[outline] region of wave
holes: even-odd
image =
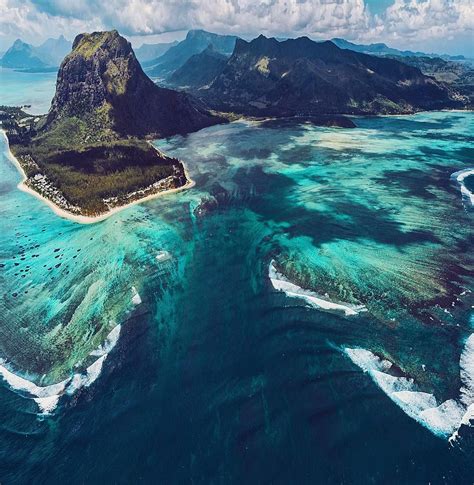
[[[436,435],[449,439],[451,443],[456,440],[460,427],[464,425],[470,425],[470,421],[474,418],[474,334],[471,334],[464,346],[460,359],[460,373],[462,384],[459,398],[447,400],[439,404],[433,394],[421,391],[413,379],[406,376],[395,376],[390,374],[393,363],[374,354],[368,350],[360,348],[344,348],[344,352],[351,360],[355,364],[368,374],[381,390],[409,416],[424,426]]]
[[[469,176],[474,175],[474,169],[470,168],[470,169],[461,170],[456,172],[451,175],[451,179],[455,179],[460,186],[461,193],[464,200],[468,200],[473,207],[474,205],[474,194],[466,187],[463,180]]]
[[[103,344],[89,354],[90,357],[99,357],[82,372],[76,373],[72,376],[58,383],[47,386],[39,386],[33,382],[16,374],[6,366],[9,365],[4,361],[0,360],[0,373],[12,390],[20,392],[23,397],[32,398],[38,406],[41,415],[46,415],[51,414],[56,408],[61,397],[65,394],[72,395],[80,389],[84,387],[88,387],[100,376],[104,362],[117,343],[120,336],[121,329],[121,325],[116,325],[107,336]]]
[[[347,316],[353,316],[368,309],[363,305],[354,305],[347,303],[335,303],[309,290],[305,290],[286,279],[287,278],[276,270],[273,259],[269,267],[269,277],[274,288],[279,291],[283,291],[287,296],[304,300],[309,304],[314,307],[322,310],[343,313]]]
[[[140,305],[142,302],[141,298],[135,286],[132,286],[132,298],[131,300],[134,305]]]

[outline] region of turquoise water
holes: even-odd
[[[127,209],[95,225],[79,225],[57,217],[45,204],[15,188],[20,176],[7,157],[4,138],[0,146],[1,288],[0,356],[6,369],[44,386],[75,375],[81,378],[70,384],[46,416],[30,393],[4,381],[0,387],[0,480],[4,483],[189,483],[471,483],[474,475],[472,430],[463,424],[453,442],[430,421],[421,419],[415,400],[405,404],[399,399],[431,395],[437,405],[452,400],[466,411],[471,363],[468,338],[472,335],[472,211],[450,174],[473,167],[474,116],[470,113],[425,113],[407,117],[356,118],[356,130],[329,129],[285,122],[249,123],[239,122],[156,143],[164,151],[185,160],[196,186],[187,192],[166,196]],[[368,311],[349,317],[326,312],[275,289],[268,275],[271,260],[288,281],[332,301],[364,306]],[[359,349],[359,356],[389,359],[394,367],[379,374],[350,356],[346,349]],[[119,340],[107,354],[96,350],[116,325],[121,325]],[[164,249],[173,257],[163,262],[155,257]],[[86,370],[105,354],[97,373]],[[413,394],[397,394],[398,386]]]
[[[55,84],[57,76],[57,72],[41,73],[19,73],[14,70],[0,67],[0,85],[1,89],[0,96],[0,105],[14,106],[25,105],[32,105],[27,111],[32,114],[43,114],[48,112],[55,90]]]

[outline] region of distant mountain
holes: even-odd
[[[457,56],[442,55],[436,54],[428,54],[420,51],[400,50],[388,46],[384,43],[375,43],[366,45],[353,43],[341,38],[334,38],[330,40],[341,49],[349,49],[357,52],[380,56],[389,56],[412,57],[438,57],[447,60],[465,60],[464,56],[459,55]]]
[[[227,63],[228,57],[223,54],[216,52],[211,44],[202,52],[194,55],[186,61],[184,65],[177,69],[166,81],[173,86],[191,88],[196,89],[210,84],[223,70]]]
[[[332,42],[315,42],[306,37],[281,42],[261,36],[251,41],[237,40],[233,54],[222,72],[202,94],[209,104],[216,109],[252,115],[299,116],[336,113],[349,114],[409,113],[420,110],[438,109],[448,107],[461,107],[462,103],[456,93],[446,86],[422,74],[418,69],[392,59],[367,55],[339,48]]]
[[[221,35],[200,30],[190,30],[185,39],[170,49],[161,57],[157,58],[153,68],[148,71],[148,74],[152,76],[160,76],[164,77],[168,76],[182,66],[190,57],[203,51],[211,44],[215,51],[225,55],[230,55],[232,54],[237,37],[228,35]],[[150,60],[149,65],[153,64]]]
[[[161,56],[172,47],[176,46],[178,44],[178,40],[173,42],[167,43],[148,44],[144,44],[137,49],[134,49],[136,56],[142,65],[146,62],[157,58]]]
[[[64,57],[68,54],[72,47],[72,42],[68,40],[62,35],[58,39],[51,38],[47,39],[44,43],[34,49],[40,55],[43,60],[47,62],[52,66],[59,66]]]
[[[441,59],[437,57],[430,57],[414,56],[412,57],[388,56],[399,60],[409,65],[417,68],[426,75],[434,77],[437,81],[447,83],[453,86],[459,93],[468,98],[470,107],[474,106],[474,68],[471,63]]]
[[[48,63],[44,60],[41,57],[33,46],[24,42],[19,39],[18,38],[6,52],[1,59],[1,67],[21,69],[27,69],[32,68],[36,69],[40,68],[47,67]]]
[[[4,67],[32,71],[44,71],[54,70],[53,68],[58,66],[64,57],[71,49],[72,43],[65,39],[62,35],[57,39],[51,38],[47,39],[44,43],[36,47],[17,39],[7,52],[1,57],[1,65]]]

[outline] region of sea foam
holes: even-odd
[[[113,348],[114,348],[119,338],[121,329],[121,325],[116,325],[108,335],[103,344],[89,354],[92,357],[98,357],[95,361],[86,368],[84,372],[76,373],[71,377],[64,380],[58,383],[47,386],[39,386],[33,382],[12,372],[4,361],[0,361],[0,373],[4,379],[12,389],[19,392],[25,397],[32,398],[38,406],[41,414],[46,415],[52,413],[57,406],[62,395],[66,394],[71,395],[81,388],[88,387],[100,376],[104,362]]]
[[[470,169],[461,170],[456,172],[451,175],[451,179],[455,179],[460,186],[461,193],[464,200],[468,200],[473,207],[474,205],[474,194],[465,186],[464,181],[465,178],[471,175],[474,175],[474,169],[470,168]]]
[[[424,426],[436,435],[447,438],[452,442],[457,438],[459,429],[463,425],[470,425],[474,415],[474,334],[471,334],[464,346],[460,359],[460,373],[462,384],[459,398],[447,400],[439,404],[434,395],[419,390],[417,385],[413,379],[406,376],[393,376],[389,372],[393,364],[389,361],[379,357],[368,350],[360,348],[345,348],[344,351],[351,361],[368,374],[383,392],[409,416]]]
[[[367,310],[365,306],[361,305],[352,305],[348,303],[336,303],[322,297],[311,291],[302,289],[302,288],[289,281],[285,276],[278,272],[274,265],[274,261],[271,261],[269,268],[269,277],[273,286],[276,290],[284,292],[289,297],[302,299],[312,306],[322,310],[343,313],[347,316],[353,316],[363,311]]]

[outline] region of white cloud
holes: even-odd
[[[474,18],[474,0],[397,0],[380,15],[372,15],[367,5],[368,0],[111,0],[105,2],[93,0],[0,0],[0,38],[21,37],[29,41],[34,37],[46,37],[63,33],[72,38],[77,32],[114,28],[129,36],[155,35],[165,32],[186,30],[190,28],[201,28],[222,33],[226,32],[252,36],[261,33],[269,35],[308,35],[319,38],[343,37],[356,41],[384,41],[419,50],[424,41],[438,41],[441,46],[446,38],[456,36],[465,39],[472,34]]]
[[[93,20],[85,21],[78,18],[53,15],[40,11],[28,0],[0,0],[0,45],[2,49],[8,48],[12,40],[19,38],[25,41],[36,43],[40,42],[48,37],[56,37],[63,34],[72,39],[77,33],[89,30],[96,30],[103,27],[101,23]]]
[[[470,0],[395,0],[394,4],[387,9],[383,17],[377,20],[382,27],[382,32],[394,39],[401,38],[414,38],[422,40],[434,38],[442,39],[449,35],[463,32],[474,29],[474,2]]]

